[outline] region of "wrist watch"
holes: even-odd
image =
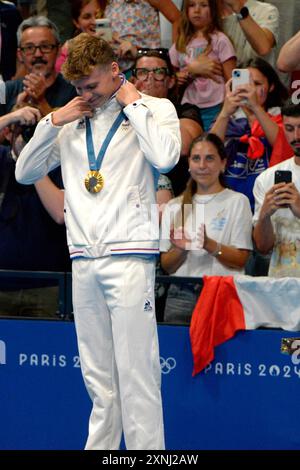
[[[247,18],[249,15],[249,11],[247,7],[245,6],[243,7],[242,7],[239,13],[236,13],[236,18],[237,16],[238,21],[240,21]]]
[[[217,257],[221,255],[222,255],[222,246],[220,242],[217,242],[216,250],[214,252],[210,253],[212,256]]]

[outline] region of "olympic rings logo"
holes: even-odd
[[[160,357],[160,361],[161,373],[164,374],[168,374],[175,368],[177,364],[175,358],[173,357],[169,357],[166,359],[162,357]]]

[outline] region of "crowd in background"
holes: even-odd
[[[166,175],[160,175],[157,191],[162,233],[161,256],[156,273],[177,276],[191,276],[241,274],[299,277],[300,269],[300,171],[300,112],[297,100],[297,72],[300,68],[300,2],[289,0],[289,9],[284,1],[259,2],[255,0],[95,0],[25,1],[13,2],[0,1],[1,37],[1,75],[5,85],[5,96],[0,97],[0,270],[70,271],[70,266],[64,225],[63,184],[59,167],[33,186],[23,186],[14,179],[15,162],[22,148],[30,138],[37,120],[76,97],[76,90],[60,73],[69,51],[72,38],[80,32],[101,36],[96,26],[97,19],[109,18],[112,32],[111,43],[123,73],[142,93],[161,98],[169,98],[175,106],[180,122],[182,144],[181,157],[176,167]],[[35,280],[20,288],[15,282],[0,280],[0,310],[2,314],[23,315],[31,311],[41,316],[55,314],[53,285]],[[188,322],[199,292],[198,285],[171,284],[168,290],[158,285],[157,293],[167,321]],[[247,70],[249,81],[235,90],[232,86],[232,75],[235,68]],[[292,171],[292,181],[274,181],[275,170]],[[200,224],[193,226],[198,213]]]

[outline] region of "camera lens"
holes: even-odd
[[[240,77],[240,72],[238,71],[234,71],[234,76],[236,77]]]

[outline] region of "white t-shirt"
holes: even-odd
[[[185,228],[195,243],[195,236],[199,229],[201,216],[197,218],[197,212],[204,213],[204,221],[207,235],[218,242],[238,248],[252,250],[252,240],[251,236],[252,230],[252,216],[249,202],[247,197],[242,194],[229,189],[225,189],[219,193],[202,196],[198,195],[194,195],[193,202],[193,212],[187,217]],[[187,258],[174,274],[178,276],[228,275],[240,274],[244,272],[244,269],[230,268],[225,266],[216,258],[203,249],[193,249],[188,252]],[[162,216],[160,250],[162,252],[168,252],[172,245],[169,237],[170,231],[170,227],[174,224],[172,214],[176,215],[180,213],[181,207],[182,195],[171,200],[166,206]]]
[[[258,55],[252,48],[243,31],[235,14],[233,14],[223,18],[223,30],[230,38],[235,48],[238,62],[246,63],[251,59]],[[277,8],[273,5],[255,0],[248,0],[245,5],[248,7],[250,15],[257,24],[262,28],[268,29],[275,37],[275,44],[278,40],[279,28],[279,13]],[[262,57],[272,65],[275,66],[275,48],[273,47],[272,51],[267,55]]]
[[[271,217],[271,221],[275,235],[275,242],[272,253],[269,269],[269,276],[276,277],[300,277],[300,220],[292,212],[289,208],[283,208],[276,211]],[[300,165],[297,166],[293,157],[268,169],[260,174],[256,179],[253,192],[255,197],[255,213],[253,217],[254,226],[258,221],[260,210],[264,200],[266,192],[274,185],[274,174],[276,170],[288,170],[292,171],[292,181],[300,193]]]

